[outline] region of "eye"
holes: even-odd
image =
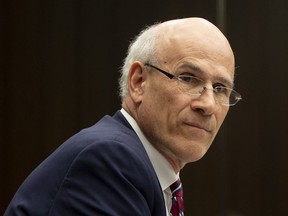
[[[196,77],[191,75],[179,75],[178,78],[179,80],[188,84],[193,85],[195,86],[200,84],[204,82],[203,81]]]
[[[225,87],[220,85],[216,86],[213,88],[214,93],[224,95],[229,96],[231,92],[231,89]]]

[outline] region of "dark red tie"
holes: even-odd
[[[170,213],[174,216],[184,216],[184,212],[183,195],[182,185],[179,178],[178,180],[171,185],[170,188],[172,192],[172,205]]]

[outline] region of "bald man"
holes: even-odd
[[[20,187],[7,209],[4,215],[28,215],[32,216],[51,215],[94,215],[145,216],[184,215],[184,211],[181,184],[179,180],[179,172],[188,163],[199,160],[208,150],[226,116],[230,106],[235,105],[242,97],[233,89],[234,75],[234,59],[233,52],[226,38],[212,23],[200,18],[189,18],[169,21],[151,26],[142,31],[131,44],[121,72],[121,77],[119,83],[122,102],[122,109],[116,112],[114,116],[105,116],[93,126],[83,130],[69,139],[64,143],[32,172]]]

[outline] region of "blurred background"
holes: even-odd
[[[160,21],[191,16],[204,17],[219,26],[228,38],[235,53],[236,65],[236,90],[242,94],[243,100],[231,109],[221,130],[210,150],[202,160],[188,165],[184,168],[181,175],[184,184],[186,216],[265,216],[288,215],[288,136],[288,73],[287,69],[288,57],[288,1],[248,0],[237,1],[227,0],[190,0],[184,1],[162,0],[133,1],[93,0],[10,0],[0,2],[0,58],[0,118],[1,122],[0,151],[0,212],[1,216],[19,186],[31,171],[66,139],[83,128],[91,126],[105,114],[112,114],[121,107],[118,95],[118,72],[130,41],[144,26]]]

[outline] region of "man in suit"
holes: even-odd
[[[179,179],[179,172],[188,163],[198,160],[206,153],[218,131],[231,105],[235,105],[242,97],[233,89],[234,73],[234,54],[225,36],[212,23],[200,18],[188,18],[169,21],[151,26],[142,31],[131,44],[121,72],[120,89],[122,100],[122,109],[116,112],[114,116],[106,116],[93,126],[83,130],[69,139],[64,143],[35,169],[22,184],[5,212],[5,216],[20,215],[40,216],[45,215],[77,215],[146,216],[150,215],[157,216],[174,215],[184,215],[181,195],[174,196],[174,191],[181,192],[181,186],[171,190],[170,186]]]

